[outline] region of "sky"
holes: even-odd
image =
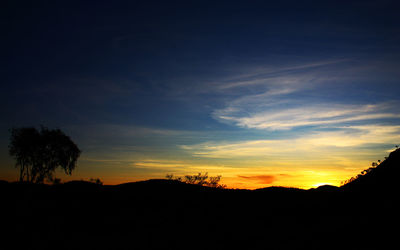
[[[63,130],[83,150],[76,169],[70,177],[57,172],[57,177],[63,180],[99,178],[106,184],[111,184],[165,177],[166,173],[178,176],[207,172],[211,176],[222,175],[221,182],[232,188],[252,189],[270,186],[309,188],[324,184],[337,185],[371,166],[371,162],[382,159],[400,143],[400,33],[399,4],[395,1],[75,1],[5,1],[0,19],[2,31],[1,47],[0,124],[0,179],[12,181],[19,179],[13,158],[7,154],[11,127],[45,126]]]

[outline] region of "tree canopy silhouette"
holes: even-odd
[[[76,166],[77,160],[81,152],[77,145],[66,135],[59,129],[49,129],[42,126],[39,131],[33,127],[12,128],[10,131],[11,133],[9,148],[9,153],[16,161],[16,167],[19,167],[20,173],[19,180],[35,183],[43,183],[45,179],[52,181],[56,168],[60,167],[64,170],[66,174],[71,175]]]

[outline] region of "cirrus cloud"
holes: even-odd
[[[392,106],[387,103],[375,104],[355,105],[321,104],[315,105],[302,105],[301,107],[275,108],[267,108],[263,111],[249,112],[246,116],[242,110],[229,107],[225,109],[218,110],[214,113],[214,117],[221,121],[230,122],[240,127],[271,130],[286,130],[298,127],[309,126],[337,126],[340,124],[370,120],[377,120],[393,118],[400,118],[400,114],[391,111]]]

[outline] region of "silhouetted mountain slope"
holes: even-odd
[[[0,182],[0,193],[2,200],[2,227],[7,229],[3,237],[3,244],[11,243],[9,249],[148,249],[336,249],[340,248],[363,249],[369,248],[384,249],[393,245],[397,238],[395,228],[400,221],[398,213],[399,207],[396,181],[398,176],[399,150],[395,150],[385,161],[365,175],[341,188],[326,186],[308,190],[292,188],[274,187],[255,190],[234,190],[213,188],[184,183],[174,180],[150,180],[111,186],[82,181],[76,181],[51,186],[25,183],[14,183]],[[350,192],[353,190],[365,190],[365,192]]]
[[[364,175],[358,175],[355,179],[348,183],[342,186],[343,189],[348,190],[352,190],[370,192],[384,192],[386,193],[399,192],[400,188],[399,182],[400,174],[400,149],[397,149],[389,154],[387,158],[376,167],[368,169]]]

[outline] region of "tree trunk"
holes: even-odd
[[[29,166],[27,166],[26,169],[26,181],[28,182],[32,181],[30,179],[31,177],[29,171]]]
[[[23,182],[24,174],[24,169],[25,171],[24,166],[24,164],[22,164],[24,163],[20,164],[20,174],[19,181],[22,182]]]

